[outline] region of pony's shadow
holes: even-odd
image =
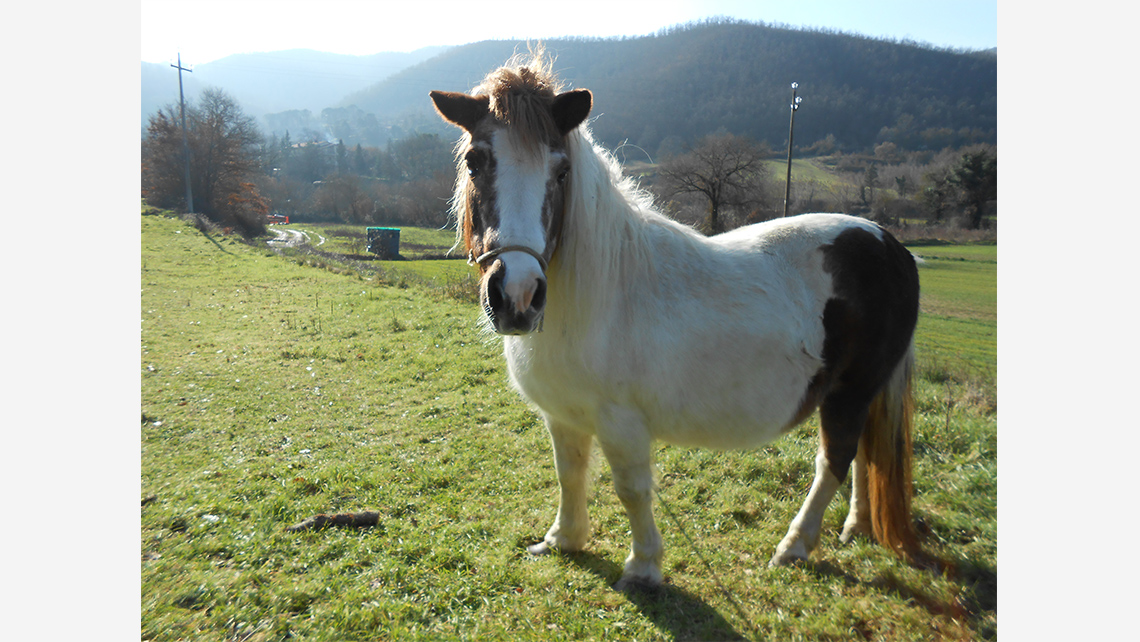
[[[990,565],[975,563],[966,559],[942,559],[930,557],[920,568],[933,576],[941,576],[959,585],[959,591],[953,600],[948,601],[935,595],[922,584],[906,580],[889,570],[870,581],[862,581],[839,567],[827,561],[815,561],[803,563],[806,569],[819,576],[830,576],[841,580],[849,586],[865,585],[886,593],[890,593],[925,609],[932,615],[944,615],[957,620],[980,626],[986,612],[997,612],[997,570]]]
[[[624,589],[622,593],[645,617],[653,622],[661,629],[670,632],[673,639],[746,640],[750,639],[738,631],[713,607],[695,595],[681,588],[667,583],[657,587],[637,587]],[[560,553],[559,558],[595,575],[611,587],[620,579],[622,568],[613,562],[596,554],[586,551],[570,553]]]

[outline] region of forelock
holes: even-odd
[[[489,96],[489,112],[495,120],[506,126],[518,148],[538,154],[542,147],[560,143],[561,136],[554,122],[551,109],[556,96],[561,90],[561,85],[550,69],[551,63],[540,49],[526,61],[517,56],[504,66],[490,73],[476,89],[473,94]]]

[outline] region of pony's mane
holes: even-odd
[[[622,290],[631,282],[649,287],[665,286],[668,282],[658,277],[662,255],[656,251],[664,247],[670,248],[664,254],[681,252],[704,241],[695,231],[662,215],[657,209],[652,195],[623,173],[620,164],[612,154],[594,141],[585,122],[568,135],[566,151],[571,163],[560,245],[551,260],[549,272],[548,320],[561,316],[568,325],[560,331],[584,336],[597,331],[593,324],[606,316],[598,314],[598,306],[606,307],[624,296]]]

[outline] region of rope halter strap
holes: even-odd
[[[546,259],[538,252],[528,247],[520,245],[510,245],[497,248],[487,252],[476,258],[473,251],[469,252],[468,261],[468,265],[481,265],[496,258],[501,254],[508,252],[522,252],[528,254],[536,259],[539,263],[542,271],[545,273],[548,265]]]

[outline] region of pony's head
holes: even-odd
[[[470,94],[434,91],[430,94],[439,115],[465,131],[457,149],[459,175],[453,204],[469,259],[481,272],[480,299],[493,328],[500,334],[526,334],[540,328],[546,301],[546,268],[558,245],[562,227],[566,178],[571,169],[565,137],[586,119],[593,102],[589,90],[562,92],[540,56],[523,66],[503,67],[493,72]]]

